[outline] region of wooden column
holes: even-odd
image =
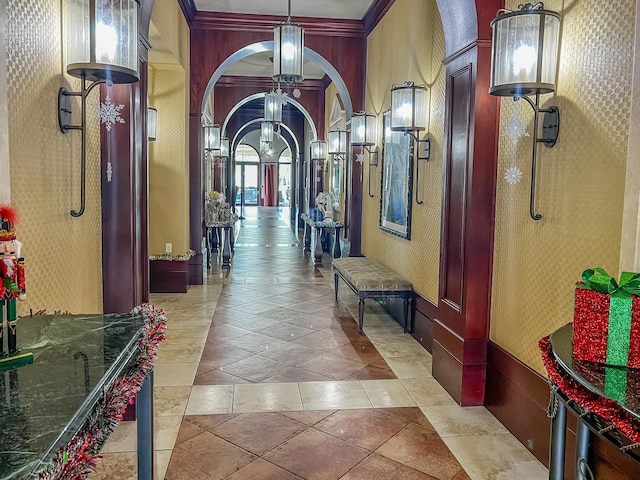
[[[503,5],[500,0],[480,1],[460,0],[453,2],[438,0],[447,44],[446,73],[447,77],[446,90],[445,168],[439,300],[437,316],[433,323],[433,375],[462,406],[484,404],[491,289],[494,224],[494,204],[497,169],[498,100],[488,94],[491,57],[491,39],[490,20]],[[461,14],[473,11],[478,15]]]
[[[100,99],[104,104],[107,94],[114,105],[125,105],[119,113],[125,123],[116,122],[109,131],[102,124],[101,131],[101,183],[103,258],[103,309],[105,313],[121,313],[126,312],[149,300],[148,207],[147,96],[148,80],[148,32],[153,0],[142,0],[138,16],[139,48],[139,83],[100,87]]]

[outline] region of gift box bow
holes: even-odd
[[[610,295],[609,304],[609,315],[607,344],[606,363],[610,365],[624,366],[628,363],[632,323],[633,295],[640,295],[640,273],[622,272],[619,283],[602,268],[586,269],[582,275],[583,284],[577,284],[577,288],[587,289]]]
[[[582,279],[585,285],[577,285],[578,288],[590,289],[598,292],[621,297],[627,297],[631,295],[640,295],[640,273],[626,272],[622,272],[619,283],[602,268],[586,269],[582,274]]]

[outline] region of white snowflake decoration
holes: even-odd
[[[503,124],[503,128],[501,134],[502,137],[506,137],[510,138],[515,139],[522,137],[529,137],[529,134],[527,130],[525,125],[519,117],[514,117],[509,120]]]
[[[511,185],[515,185],[521,181],[523,175],[521,170],[517,167],[509,167],[505,172],[504,177],[505,181]]]
[[[301,90],[298,88],[294,88],[292,94],[293,92],[293,97],[297,99],[301,97]]]
[[[100,104],[100,110],[99,115],[102,123],[105,124],[105,127],[109,132],[114,124],[119,123],[125,124],[125,120],[120,116],[120,111],[124,108],[124,104],[116,105],[111,102],[110,96],[107,96],[104,104]]]
[[[288,94],[285,92],[279,87],[274,92],[282,105],[286,105],[288,101],[287,100]]]
[[[362,164],[364,163],[364,157],[365,159],[364,153],[360,153],[356,154],[356,162]]]

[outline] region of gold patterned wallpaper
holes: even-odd
[[[67,310],[78,313],[98,313],[102,311],[102,276],[99,126],[96,120],[99,102],[97,87],[89,98],[86,200],[86,212],[79,218],[70,217],[69,211],[80,208],[80,134],[76,130],[64,135],[58,130],[57,97],[60,86],[77,92],[80,81],[65,74],[61,50],[61,20],[59,0],[8,0],[6,15],[7,35],[7,92],[11,203],[21,213],[17,231],[18,239],[24,244],[22,252],[26,262],[27,299],[19,304],[19,314],[40,309]],[[75,103],[74,112],[79,113],[79,103]]]
[[[444,34],[436,1],[397,0],[368,37],[367,52],[366,112],[377,115],[379,121],[378,148],[382,149],[381,135],[382,113],[390,107],[390,91],[392,86],[409,80],[418,85],[423,84],[429,88],[429,131],[421,133],[421,138],[428,134],[431,139],[431,159],[427,162],[421,161],[418,194],[424,205],[418,205],[415,201],[415,182],[411,211],[411,239],[407,240],[380,230],[379,225],[382,160],[377,168],[371,167],[371,188],[376,197],[370,198],[367,191],[368,168],[364,168],[363,223],[362,251],[365,255],[374,258],[403,275],[412,282],[416,291],[436,304],[438,297],[442,181],[442,146],[444,134],[445,74],[442,63],[445,53]],[[402,54],[398,54],[398,49],[403,49]]]
[[[558,85],[555,95],[542,95],[543,105],[558,105],[561,114],[559,140],[554,148],[539,147],[536,201],[536,211],[544,215],[541,221],[533,221],[529,216],[529,193],[532,137],[519,137],[513,133],[522,127],[531,135],[533,112],[523,101],[516,103],[507,98],[501,99],[501,123],[496,208],[495,243],[491,317],[491,339],[537,371],[544,373],[537,344],[537,340],[573,319],[573,287],[585,268],[602,267],[617,276],[621,235],[633,63],[634,18],[635,2],[631,0],[616,1],[545,1],[545,9],[561,12],[562,22]],[[510,184],[504,177],[508,167],[523,172],[521,181]],[[518,2],[509,0],[506,7],[516,10]]]
[[[182,255],[189,249],[188,238],[189,233],[188,174],[186,127],[186,77],[181,65],[155,64],[151,63],[149,71],[149,104],[157,107],[158,118],[157,125],[157,140],[149,143],[149,254],[166,254],[166,243],[172,243],[172,255]]]

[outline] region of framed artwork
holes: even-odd
[[[401,132],[395,132],[390,130],[390,109],[383,113],[382,177],[381,186],[380,227],[383,230],[409,240],[410,238],[412,191],[413,152],[413,141],[412,137]]]

